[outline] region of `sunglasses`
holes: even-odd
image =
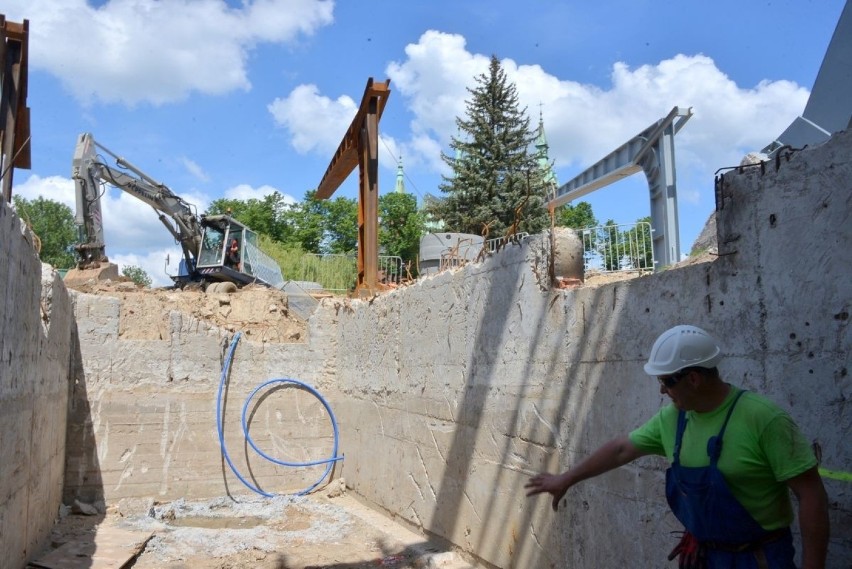
[[[661,385],[667,389],[671,389],[681,381],[684,377],[691,372],[688,370],[684,370],[680,372],[672,375],[666,376],[658,376],[657,378]]]

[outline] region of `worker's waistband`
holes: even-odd
[[[791,529],[788,527],[768,532],[764,537],[754,541],[743,543],[734,543],[710,541],[700,542],[701,545],[709,549],[713,549],[726,552],[736,553],[758,549],[765,545],[791,536]]]

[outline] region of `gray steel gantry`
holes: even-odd
[[[567,183],[558,188],[555,198],[549,202],[549,207],[558,207],[625,178],[640,171],[644,171],[649,185],[654,256],[657,270],[680,260],[680,255],[674,146],[674,136],[692,115],[692,108],[674,107],[667,116],[657,121]]]

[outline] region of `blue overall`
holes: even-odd
[[[685,467],[680,464],[679,456],[687,421],[685,412],[680,410],[672,464],[666,474],[666,496],[673,513],[684,526],[704,547],[708,569],[796,569],[793,561],[794,551],[790,530],[771,532],[763,529],[733,495],[717,465],[722,449],[723,436],[732,413],[744,390],[736,395],[718,435],[708,441],[709,467]]]

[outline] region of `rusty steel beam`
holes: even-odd
[[[317,189],[316,195],[317,199],[327,199],[335,192],[359,163],[361,137],[360,132],[364,124],[364,117],[369,112],[377,113],[377,118],[380,119],[390,93],[389,87],[390,79],[383,83],[374,83],[373,79],[369,77],[359,109],[346,132],[325,173]],[[374,110],[370,111],[370,102],[374,98],[377,104]]]
[[[318,187],[316,195],[318,199],[328,199],[349,175],[359,163],[359,159],[361,140],[360,132],[364,124],[364,117],[370,110],[370,101],[374,99],[378,103],[374,111],[380,120],[390,92],[389,87],[390,79],[383,83],[374,83],[373,79],[369,77],[359,109],[346,132]]]
[[[7,202],[11,201],[11,192],[14,168],[30,169],[31,165],[30,126],[30,111],[26,104],[28,79],[28,48],[29,20],[24,20],[21,24],[7,21],[4,15],[0,15],[0,71],[0,193]]]
[[[377,102],[376,98],[371,98],[368,104],[369,108],[364,118],[364,125],[360,132],[359,175],[359,236],[358,259],[358,281],[355,292],[373,294],[378,288],[378,128],[379,117],[376,111]]]
[[[359,171],[358,243],[358,280],[355,291],[359,294],[372,294],[379,288],[378,275],[378,125],[390,93],[390,80],[376,84],[369,78],[358,111],[346,132],[319,185],[316,194],[317,199],[329,199],[351,173],[357,164]]]

